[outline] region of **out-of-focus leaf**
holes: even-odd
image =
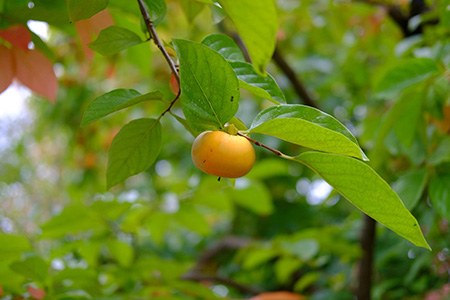
[[[126,49],[133,46],[137,45],[143,42],[141,38],[137,34],[130,30],[122,27],[115,26],[111,26],[102,30],[96,40],[89,44],[90,48],[99,53],[106,56],[111,55]]]
[[[411,145],[415,136],[417,127],[420,123],[419,120],[422,113],[422,102],[424,98],[423,94],[418,91],[414,91],[406,94],[400,101],[403,113],[399,114],[398,118],[397,118],[393,129],[397,138],[401,142],[404,147],[411,147]]]
[[[282,283],[288,283],[292,276],[294,272],[298,270],[298,268],[302,265],[302,261],[297,258],[293,256],[285,256],[277,260],[277,261],[275,265],[275,273],[279,282]]]
[[[67,0],[67,7],[69,12],[69,16],[72,21],[76,21],[89,18],[107,7],[109,0]]]
[[[32,256],[20,261],[14,262],[10,267],[13,271],[29,279],[31,279],[37,282],[44,282],[48,276],[48,272],[49,266],[41,257],[36,256]]]
[[[29,241],[25,236],[10,234],[0,233],[0,262],[2,261],[21,256],[23,252],[31,249],[31,245]]]
[[[205,4],[197,2],[190,0],[181,0],[180,4],[187,19],[192,23],[194,20],[200,13],[204,8]]]
[[[175,40],[174,45],[179,57],[180,63],[181,89],[181,102],[185,116],[191,128],[199,132],[210,129],[215,129],[220,128],[234,116],[238,109],[239,95],[239,84],[235,73],[227,61],[218,53],[204,45],[185,40]]]
[[[12,53],[9,49],[4,46],[0,44],[0,65],[2,66],[2,70],[0,73],[0,93],[7,89],[12,82],[14,77],[14,60]]]
[[[237,62],[231,62],[231,65],[236,73],[237,76],[240,81],[240,85],[255,95],[271,101],[276,104],[285,103],[285,98],[283,93],[271,75],[267,74],[263,76],[257,73],[254,69],[252,65],[245,62],[235,61]]]
[[[292,241],[281,241],[280,246],[283,251],[295,256],[304,261],[312,259],[319,251],[319,246],[318,242],[312,239],[302,239],[304,240]]]
[[[248,249],[243,262],[243,268],[248,270],[256,267],[262,264],[279,255],[279,251],[276,250],[272,248],[264,248],[260,247],[262,248],[256,248]]]
[[[147,101],[162,100],[162,95],[159,91],[147,93],[143,95],[136,91],[131,89],[117,89],[102,95],[93,100],[87,107],[82,117],[81,126],[86,126],[92,122],[110,114],[117,111],[131,106],[141,102]]]
[[[120,266],[124,267],[128,267],[132,264],[134,257],[134,251],[132,247],[127,243],[122,241],[116,240],[112,240],[108,242],[108,248],[113,258],[118,262]]]
[[[302,105],[279,105],[268,108],[257,115],[252,124],[250,129],[250,133],[259,133],[268,135],[299,145],[313,149],[328,152],[352,156],[360,159],[367,160],[367,158],[354,137],[346,127],[333,117],[321,111],[311,107]]]
[[[167,7],[165,1],[166,0],[144,0],[144,1],[147,6],[150,17],[150,20],[153,22],[154,26],[158,26],[165,16],[167,11]]]
[[[23,50],[28,50],[29,43],[31,42],[31,34],[27,27],[23,25],[14,25],[2,30],[1,28],[0,33],[0,39],[6,40],[10,43],[15,47],[19,47]]]
[[[444,162],[449,162],[450,160],[450,137],[446,137],[441,140],[439,144],[431,155],[428,156],[428,160],[430,164],[435,165],[437,165]]]
[[[276,39],[276,35],[278,27],[277,12],[274,0],[261,0],[257,1],[251,0],[220,0],[219,2],[236,27],[239,34],[243,40],[248,50],[249,54],[256,69],[260,74],[264,74],[267,63],[271,60],[272,55],[275,48]]]
[[[214,50],[223,56],[226,60],[231,61],[238,61],[245,62],[244,56],[241,50],[235,42],[229,36],[221,34],[211,34],[204,38],[202,42],[204,44],[210,48]]]
[[[429,193],[433,207],[436,211],[440,215],[447,220],[450,221],[450,175],[445,175],[447,176],[435,177],[431,179],[429,189]]]
[[[237,204],[257,214],[264,215],[270,214],[273,210],[273,206],[271,197],[269,192],[266,187],[258,181],[251,181],[243,178],[236,180],[236,185],[234,189],[230,190],[230,195],[232,200]]]
[[[427,79],[439,70],[435,61],[429,58],[412,58],[396,66],[388,71],[377,85],[376,90],[377,93],[382,96],[388,96],[400,91],[407,87],[423,81]]]
[[[407,209],[410,210],[414,209],[420,198],[422,194],[426,184],[427,180],[427,173],[426,169],[420,169],[411,171],[406,174],[402,175],[397,181],[392,184],[392,187],[398,194],[403,201]]]
[[[366,214],[417,246],[430,249],[430,247],[425,239],[418,223],[412,214],[408,211],[399,197],[391,188],[376,172],[363,162],[350,157],[334,154],[315,152],[305,152],[296,157],[295,160],[306,165],[321,176],[325,180],[338,192],[359,209]]]
[[[150,167],[156,159],[161,149],[161,126],[159,121],[155,119],[142,118],[132,121],[123,127],[115,137],[112,143],[109,151],[107,171],[107,187],[109,188],[125,180],[126,178],[144,171]]]

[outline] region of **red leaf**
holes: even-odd
[[[18,48],[13,48],[12,51],[15,58],[16,76],[19,81],[38,94],[47,98],[53,103],[56,99],[58,85],[56,76],[54,72],[52,63],[41,53],[36,50],[30,50],[24,51]]]
[[[44,290],[42,289],[37,288],[30,286],[27,287],[28,292],[30,295],[32,299],[40,300],[44,299],[44,298],[46,294]]]
[[[14,76],[14,59],[11,50],[2,45],[0,45],[0,64],[1,68],[0,77],[0,93],[7,89],[10,84],[12,83]]]
[[[80,39],[83,50],[87,58],[91,59],[93,55],[93,51],[87,46],[99,35],[100,31],[114,24],[113,19],[109,11],[105,9],[88,19],[78,21],[75,25]]]
[[[27,27],[23,25],[15,25],[3,30],[0,30],[0,37],[9,42],[14,46],[26,50],[28,49],[28,46],[31,41],[31,34]]]

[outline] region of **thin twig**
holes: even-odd
[[[148,11],[143,1],[144,0],[138,0],[139,7],[148,31],[150,35],[150,37],[163,55],[171,70],[174,75],[178,85],[178,90],[177,94],[174,99],[170,102],[169,106],[160,114],[158,120],[162,118],[165,114],[171,110],[173,106],[179,98],[181,94],[180,82],[180,78],[178,70],[176,65],[168,53],[158,35],[155,29],[153,22],[150,18]]]
[[[283,158],[288,158],[290,157],[286,155],[280,151],[271,147],[256,140],[251,138],[248,136],[238,132],[237,135],[241,136],[245,138],[252,143],[258,146],[268,150],[275,154],[276,155]]]

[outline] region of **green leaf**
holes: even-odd
[[[230,190],[231,199],[237,204],[242,207],[246,208],[256,214],[261,215],[267,215],[273,212],[273,206],[271,197],[269,192],[265,186],[258,181],[252,181],[245,179],[239,179],[236,184],[235,188]]]
[[[32,256],[25,259],[21,261],[15,262],[10,266],[11,270],[17,273],[22,275],[27,278],[41,283],[45,281],[48,275],[49,265],[41,258],[36,256]]]
[[[219,54],[205,45],[184,40],[175,40],[174,45],[180,61],[181,91],[181,103],[186,119],[193,130],[201,131],[220,128],[234,116],[238,109],[239,91],[239,84],[235,73],[227,61]]]
[[[117,261],[119,265],[123,267],[127,267],[131,266],[132,263],[134,258],[134,249],[127,243],[122,241],[116,240],[112,240],[108,242],[108,248],[112,257]]]
[[[112,113],[131,106],[144,101],[162,100],[162,95],[159,91],[149,93],[142,95],[138,92],[132,89],[117,89],[102,95],[93,100],[87,107],[83,115],[81,122],[81,126],[85,126],[96,120],[97,120]]]
[[[367,158],[359,146],[355,138],[346,127],[333,117],[321,111],[311,107],[303,105],[279,105],[270,107],[257,115],[252,124],[250,130],[251,133],[259,133],[269,135],[302,146],[321,151],[346,155],[355,157],[360,159],[367,160]]]
[[[430,189],[429,193],[434,210],[440,215],[448,221],[450,221],[450,174],[445,176],[432,178],[429,189]]]
[[[431,155],[428,156],[428,160],[430,164],[435,165],[437,165],[444,162],[450,162],[450,137],[444,137],[440,142],[436,148]]]
[[[109,152],[107,171],[107,189],[123,181],[127,178],[146,170],[151,166],[159,154],[161,147],[161,126],[158,120],[145,118],[141,118],[130,122],[121,129],[112,142]]]
[[[419,122],[423,112],[422,107],[422,102],[424,98],[424,95],[418,91],[411,91],[411,93],[406,93],[404,98],[398,100],[402,103],[394,106],[401,107],[402,112],[398,115],[394,124],[393,125],[393,129],[396,136],[403,146],[407,148],[410,148],[414,140],[415,135],[417,127],[421,125]]]
[[[236,73],[237,76],[240,81],[240,86],[246,89],[255,95],[271,101],[276,104],[285,103],[285,98],[283,93],[279,87],[276,82],[270,74],[266,74],[265,76],[259,75],[254,69],[252,65],[244,62],[231,62],[231,65]]]
[[[387,72],[378,84],[375,90],[381,96],[390,96],[410,86],[421,82],[427,79],[437,72],[438,68],[436,62],[429,58],[412,58],[398,65]]]
[[[142,39],[134,32],[122,27],[115,26],[111,26],[102,30],[96,40],[89,44],[89,47],[95,51],[103,55],[108,56],[116,53],[128,48],[143,43]]]
[[[195,2],[191,0],[181,0],[180,4],[183,11],[186,17],[190,23],[192,23],[198,15],[204,8],[205,4],[199,2]]]
[[[9,234],[0,233],[0,262],[6,260],[17,257],[20,257],[22,253],[31,249],[31,245],[29,241],[25,236]]]
[[[295,257],[287,256],[285,256],[279,259],[278,259],[274,267],[274,270],[277,278],[280,283],[288,283],[293,277],[294,272],[298,270],[301,266],[302,265],[302,261]]]
[[[235,25],[238,32],[246,46],[253,63],[256,69],[259,73],[264,74],[267,63],[270,61],[275,47],[278,24],[275,2],[272,0],[261,0],[257,1],[251,0],[221,0],[218,1]]]
[[[372,169],[365,163],[350,157],[340,155],[316,152],[305,152],[295,158],[295,160],[307,166],[317,173],[333,187],[338,192],[359,209],[370,217],[384,225],[396,233],[418,246],[431,249],[424,237],[417,221],[412,214],[408,211],[399,197],[383,179]]]
[[[403,201],[407,209],[412,210],[417,204],[420,198],[423,193],[425,186],[427,182],[427,173],[426,169],[421,169],[419,170],[413,170],[401,176],[397,181],[392,184],[392,187],[398,194]]]
[[[69,12],[69,16],[72,21],[76,21],[89,18],[96,14],[107,7],[109,0],[67,0],[67,7]]]
[[[299,259],[305,261],[311,260],[319,251],[319,244],[316,240],[312,239],[302,239],[304,240],[290,241],[281,241],[280,246],[284,252],[286,252],[295,256]]]
[[[220,34],[211,34],[204,38],[202,42],[204,44],[210,48],[214,50],[223,56],[226,60],[231,61],[238,61],[245,62],[244,56],[241,50],[238,46],[233,39],[226,35]]]
[[[165,1],[166,0],[144,0],[144,1],[147,6],[150,17],[150,19],[153,23],[155,27],[156,26],[163,20],[165,16],[167,11],[167,7]]]

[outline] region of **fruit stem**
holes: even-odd
[[[261,147],[267,150],[268,150],[278,156],[287,159],[291,159],[291,157],[287,155],[286,155],[280,151],[269,146],[254,139],[253,139],[246,135],[241,133],[242,132],[239,132],[236,134],[245,138],[249,141],[257,146]]]

